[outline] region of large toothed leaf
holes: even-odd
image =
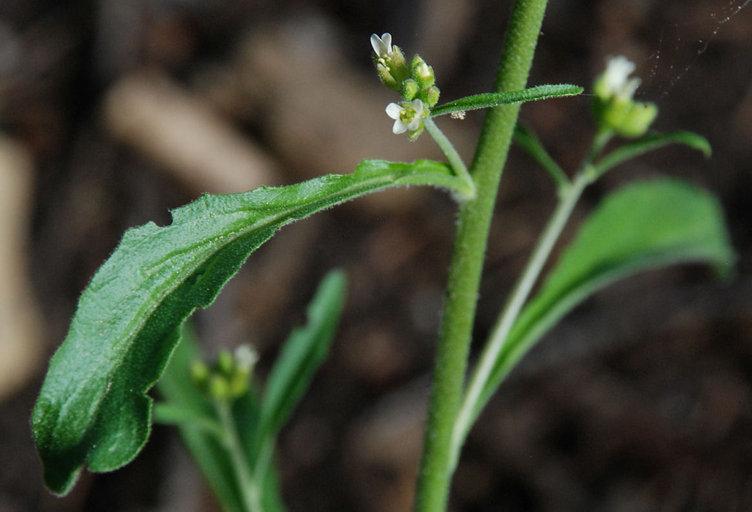
[[[212,302],[226,281],[235,274],[250,253],[272,236],[282,226],[339,203],[389,187],[414,184],[441,186],[462,195],[468,193],[462,180],[455,178],[446,164],[423,160],[410,164],[370,160],[361,163],[352,175],[325,175],[293,186],[257,189],[247,193],[228,195],[207,195],[172,212],[173,222],[164,228],[151,223],[127,231],[117,249],[100,268],[81,297],[67,337],[53,357],[31,419],[36,446],[44,464],[45,482],[54,493],[66,494],[85,463],[93,471],[111,471],[129,462],[140,450],[149,435],[151,402],[145,394],[159,377],[178,339],[177,329],[191,312]]]
[[[476,408],[476,415],[518,360],[552,327],[567,313],[589,296],[613,282],[645,270],[680,262],[700,262],[712,265],[721,273],[728,271],[734,260],[734,251],[730,245],[722,212],[717,200],[710,194],[686,182],[670,179],[659,179],[630,185],[611,194],[589,218],[550,274],[538,295],[527,305],[514,325],[496,363]]]

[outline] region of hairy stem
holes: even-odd
[[[489,229],[501,176],[519,111],[519,105],[496,106],[487,114],[471,170],[476,187],[476,198],[461,203],[455,245],[450,270],[432,384],[428,415],[414,510],[418,512],[441,512],[445,510],[452,470],[451,447],[453,426],[460,405],[481,274]],[[546,6],[547,0],[516,0],[512,14],[493,92],[520,90],[525,88]]]
[[[456,175],[466,181],[470,190],[472,191],[472,195],[463,199],[472,199],[475,195],[475,185],[464,162],[452,143],[438,127],[431,118],[425,118],[424,125],[426,130],[443,152]]]
[[[588,183],[588,178],[581,172],[571,184],[562,189],[560,200],[540,238],[503,311],[493,329],[474,371],[466,392],[455,424],[452,442],[452,468],[456,465],[462,445],[477,414],[478,401],[492,371],[496,361],[503,348],[508,335],[553,248],[582,192]]]

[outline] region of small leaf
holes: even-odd
[[[446,164],[425,160],[410,164],[371,160],[362,162],[352,175],[329,175],[286,187],[260,188],[243,194],[207,195],[172,212],[173,222],[164,228],[151,223],[127,231],[118,247],[98,271],[81,297],[65,341],[53,356],[32,416],[32,429],[49,489],[58,494],[68,493],[84,463],[97,472],[114,470],[130,462],[147,440],[151,421],[151,401],[145,394],[160,376],[178,339],[178,328],[196,308],[209,306],[227,280],[236,273],[247,257],[284,225],[362,195],[394,186],[420,184],[447,188],[458,193],[467,193],[467,183],[453,175]]]
[[[706,157],[710,157],[712,150],[709,142],[703,137],[695,133],[682,131],[665,134],[651,134],[634,141],[625,144],[603,157],[600,161],[593,165],[592,173],[595,179],[614,167],[648,152],[670,144],[681,144],[702,152]]]
[[[584,91],[582,87],[570,84],[548,84],[517,91],[498,93],[486,93],[464,97],[431,109],[431,118],[452,113],[494,107],[507,104],[518,103],[553,98],[578,95]]]
[[[270,374],[265,389],[261,406],[260,435],[266,438],[273,438],[288,419],[292,411],[303,395],[318,368],[327,356],[343,307],[345,291],[345,275],[341,272],[332,272],[322,282],[308,309],[308,322],[306,326],[293,331],[282,347],[281,353]]]
[[[659,179],[626,186],[607,197],[581,228],[579,234],[563,254],[539,293],[525,308],[514,324],[479,400],[475,412],[476,416],[505,377],[525,353],[566,314],[586,298],[611,283],[642,271],[680,262],[702,262],[712,265],[722,274],[729,271],[735,257],[731,246],[720,206],[712,195],[686,182],[670,179]]]

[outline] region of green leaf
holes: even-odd
[[[178,328],[196,308],[209,306],[227,280],[236,273],[250,253],[271,237],[282,226],[348,200],[389,187],[415,184],[445,187],[459,194],[467,193],[467,183],[453,175],[448,165],[423,159],[410,164],[371,160],[362,162],[352,175],[328,175],[286,187],[260,188],[246,193],[229,195],[207,195],[172,212],[173,222],[164,228],[151,223],[127,231],[117,249],[100,268],[81,297],[65,341],[53,356],[32,416],[32,429],[48,487],[57,494],[68,493],[84,463],[93,471],[111,471],[124,465],[137,455],[148,437],[151,419],[151,401],[145,394],[159,378],[178,339]]]
[[[184,414],[202,418],[198,423],[190,422],[179,422],[178,427],[182,440],[223,508],[224,512],[246,512],[244,507],[233,466],[224,444],[220,440],[225,434],[218,422],[213,407],[193,383],[189,374],[189,368],[192,362],[201,359],[198,343],[190,329],[183,328],[180,342],[174,352],[167,367],[157,385],[159,391],[166,401],[155,405],[155,418],[159,411],[165,412],[165,407],[190,411]],[[253,398],[251,393],[247,393],[239,406],[253,411]],[[206,422],[216,425],[221,430],[217,432],[212,428],[205,428]]]
[[[431,109],[431,118],[452,113],[494,107],[507,104],[578,95],[584,91],[582,87],[570,84],[548,84],[522,90],[502,93],[486,93],[464,97],[442,105],[437,106]]]
[[[621,146],[605,156],[593,166],[592,173],[595,179],[614,167],[648,152],[670,144],[681,144],[700,151],[707,157],[711,156],[712,150],[709,142],[703,137],[695,133],[682,131],[665,134],[651,134]]]
[[[284,344],[278,359],[269,376],[262,400],[259,432],[262,437],[272,438],[285,423],[309,385],[317,369],[327,356],[343,308],[346,282],[343,272],[332,272],[322,282],[308,309],[308,322],[306,326],[294,330]]]
[[[712,195],[688,183],[672,179],[657,179],[627,186],[609,195],[584,224],[578,234],[549,275],[538,295],[527,305],[514,324],[479,400],[475,413],[476,417],[501,382],[524,354],[567,313],[589,296],[611,283],[642,271],[680,262],[701,262],[713,265],[721,275],[729,271],[735,258],[728,236],[720,205]]]

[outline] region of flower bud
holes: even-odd
[[[221,350],[218,355],[216,365],[217,369],[222,375],[229,376],[233,373],[235,364],[232,356],[230,352],[226,350]]]
[[[374,54],[374,60],[380,80],[388,87],[396,91],[400,92],[403,81],[408,78],[409,73],[407,67],[404,55],[400,48],[392,45],[392,38],[390,33],[385,33],[380,37],[374,33],[370,39]]]
[[[216,374],[212,375],[208,383],[208,392],[211,398],[218,400],[225,400],[230,398],[230,385],[227,379],[223,376]]]
[[[644,134],[657,116],[658,110],[654,104],[634,101],[633,96],[640,83],[640,78],[628,78],[636,66],[624,57],[609,58],[605,72],[597,78],[594,87],[593,112],[600,127],[612,131],[621,136],[629,138],[639,137]]]
[[[440,92],[438,88],[434,85],[425,90],[421,92],[420,99],[430,108],[435,106],[439,99]]]
[[[606,125],[619,135],[626,138],[635,138],[644,135],[657,116],[658,110],[655,104],[638,102],[632,102],[619,108],[615,104],[613,109],[607,113],[604,119]]]
[[[435,76],[432,67],[427,64],[420,56],[416,55],[411,61],[410,72],[410,76],[417,82],[421,89],[426,89],[435,84]]]
[[[412,79],[408,79],[402,82],[402,86],[401,93],[403,98],[407,101],[412,101],[416,96],[420,90],[418,83]]]
[[[205,388],[209,379],[210,371],[206,364],[201,361],[196,360],[192,363],[189,368],[189,372],[190,378],[199,388]]]

